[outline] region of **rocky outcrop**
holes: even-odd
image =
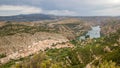
[[[0,59],[1,64],[2,63],[5,63],[9,61],[11,60],[9,59],[17,59],[21,57],[25,57],[31,55],[40,51],[40,50],[43,51],[47,49],[48,48],[60,48],[69,47],[73,47],[73,45],[69,43],[67,43],[69,40],[60,34],[51,33],[47,33],[41,32],[40,33],[36,33],[33,35],[20,34],[12,36],[4,37],[2,37],[2,40],[0,40],[2,45],[0,45],[0,49],[1,48],[3,47],[4,49],[0,52],[6,53],[7,57],[3,58]],[[57,46],[52,46],[54,44]],[[2,42],[5,41],[7,42]]]

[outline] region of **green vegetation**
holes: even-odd
[[[3,58],[7,56],[4,54],[0,54],[0,58]]]
[[[9,23],[1,27],[0,28],[0,36],[15,35],[13,34],[22,33],[28,33],[33,34],[37,32],[57,32],[55,30],[51,30],[48,28],[44,26],[30,26],[19,24],[13,24]]]
[[[88,39],[84,41],[81,42],[77,40],[73,40],[70,42],[76,46],[73,48],[69,48],[53,49],[48,49],[44,52],[40,52],[39,54],[36,54],[23,60],[20,62],[15,64],[11,64],[11,62],[10,63],[3,66],[0,68],[10,68],[10,65],[12,66],[11,67],[16,68],[84,68],[86,65],[91,64],[92,68],[120,68],[120,60],[119,62],[120,58],[120,30],[118,30],[117,33],[115,33],[108,35],[108,36],[96,39]],[[27,27],[28,31],[32,29],[28,27]],[[82,43],[85,42],[85,44],[83,45],[80,44]],[[3,28],[5,29],[9,28],[7,27],[8,28]],[[8,67],[3,67],[6,66]],[[22,27],[23,29],[23,26]]]
[[[14,62],[13,60],[9,62],[0,66],[0,68],[9,68],[13,65],[15,64],[15,60]]]
[[[120,66],[116,66],[116,63],[111,61],[107,62],[109,61],[103,61],[102,63],[97,66],[92,66],[92,68],[120,68]]]

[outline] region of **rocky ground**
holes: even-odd
[[[2,63],[5,63],[9,61],[11,59],[17,59],[21,57],[21,58],[24,57],[31,55],[40,51],[40,50],[43,51],[47,49],[48,48],[58,48],[69,47],[73,47],[73,45],[67,42],[69,41],[69,40],[60,34],[51,33],[39,32],[40,33],[36,33],[33,35],[19,34],[11,36],[4,37],[0,37],[3,39],[1,40],[0,41],[0,47],[1,53],[5,53],[7,56],[3,58],[0,59],[1,64]],[[6,41],[7,42],[9,43],[7,45]],[[5,40],[6,42],[4,42]],[[4,44],[4,48],[3,46]]]

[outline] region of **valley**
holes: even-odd
[[[19,20],[15,19],[9,20],[9,17],[7,17],[8,21],[7,22],[6,17],[0,19],[0,57],[0,68],[85,68],[96,68],[103,64],[103,65],[107,64],[111,65],[115,63],[116,64],[112,66],[117,66],[114,68],[119,68],[120,62],[118,61],[120,57],[119,55],[120,41],[120,32],[119,34],[120,26],[120,19],[115,17],[57,17],[56,15],[55,19],[46,19],[39,20],[39,17],[38,19],[34,21],[33,19],[29,20],[31,18],[26,19],[26,20],[20,19],[17,17]],[[85,35],[91,31],[91,27],[95,27],[98,26],[101,28],[100,33],[100,37],[94,38],[84,37],[87,39],[80,41],[78,38]],[[25,17],[23,14],[23,18]]]

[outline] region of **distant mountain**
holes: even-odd
[[[103,21],[108,20],[120,20],[120,17],[118,16],[78,16],[74,18],[78,18],[85,21],[90,22],[88,21],[100,23]]]
[[[58,19],[60,17],[58,16],[51,15],[43,14],[29,14],[27,15],[23,15],[9,16],[0,16],[0,21],[33,21],[46,20],[51,20]]]
[[[107,19],[119,19],[120,21],[120,16],[113,17],[111,16],[60,16],[45,14],[30,14],[24,15],[20,14],[22,15],[8,16],[0,16],[0,21],[15,21],[20,22],[33,21],[47,20],[63,19],[66,18],[75,18],[86,21],[91,21],[100,22]]]

